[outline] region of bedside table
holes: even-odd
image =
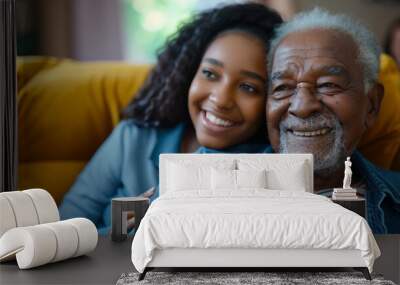
[[[341,205],[341,206],[354,212],[365,218],[366,218],[366,202],[365,198],[361,197],[356,197],[358,198],[350,199],[330,199],[335,203]]]
[[[111,219],[112,224],[111,239],[118,242],[126,240],[128,235],[128,213],[134,214],[134,227],[135,231],[138,229],[139,225],[147,210],[149,206],[150,202],[149,198],[141,197],[122,197],[118,198],[113,198],[111,202],[112,208],[112,212]]]

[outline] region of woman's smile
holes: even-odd
[[[238,124],[230,120],[227,120],[222,118],[217,115],[213,114],[212,112],[206,111],[202,110],[204,111],[201,111],[201,121],[205,129],[215,132],[227,131],[229,129],[238,125]]]

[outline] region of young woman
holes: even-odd
[[[99,233],[104,233],[110,225],[110,202],[112,197],[138,196],[150,188],[158,185],[158,161],[160,153],[203,152],[215,150],[231,152],[261,152],[265,147],[266,139],[265,114],[266,84],[267,77],[266,64],[266,55],[273,28],[281,23],[280,16],[262,5],[249,3],[231,5],[207,11],[196,15],[193,20],[180,28],[176,35],[171,38],[159,55],[157,63],[143,87],[124,112],[125,120],[119,124],[93,157],[64,198],[60,211],[62,218],[81,217],[89,218],[101,229]]]

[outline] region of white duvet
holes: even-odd
[[[138,228],[132,244],[132,261],[136,269],[141,273],[152,258],[155,249],[175,248],[271,248],[278,249],[282,248],[321,249],[359,249],[366,265],[372,273],[373,262],[379,256],[380,252],[372,233],[365,219],[354,213],[334,203],[325,197],[305,192],[293,191],[274,191],[262,189],[250,189],[231,192],[220,193],[219,196],[203,194],[200,197],[197,191],[187,191],[167,193],[153,202]]]

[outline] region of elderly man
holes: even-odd
[[[271,147],[266,152],[295,153],[314,153],[314,191],[342,186],[345,156],[351,156],[353,164],[353,187],[366,190],[368,222],[375,233],[400,233],[400,173],[385,171],[377,168],[365,159],[356,149],[363,133],[373,125],[378,113],[384,88],[377,82],[380,49],[371,33],[358,23],[343,15],[333,15],[319,8],[299,15],[279,28],[271,47],[269,61],[270,82],[267,107],[267,123]]]

